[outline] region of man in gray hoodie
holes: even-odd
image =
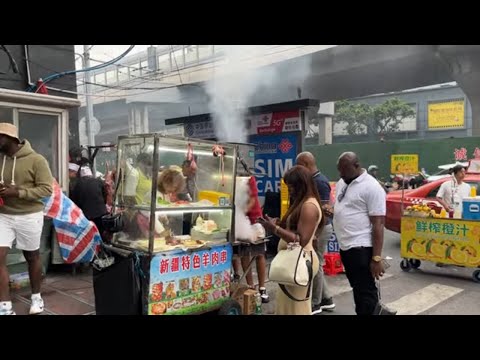
[[[0,123],[0,197],[3,201],[0,212],[0,315],[14,315],[9,292],[9,276],[6,264],[6,258],[9,250],[16,240],[16,248],[22,250],[27,261],[32,292],[30,314],[37,314],[44,311],[44,303],[40,293],[42,270],[41,261],[39,251],[44,219],[42,199],[51,195],[53,180],[49,166],[45,158],[33,150],[27,140],[20,141],[18,137],[18,130],[14,125],[7,123]]]

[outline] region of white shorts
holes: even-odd
[[[43,210],[42,212],[24,215],[12,215],[0,214],[0,247],[6,247],[11,248],[16,239],[16,248],[20,250],[29,251],[34,251],[39,249],[44,222]]]

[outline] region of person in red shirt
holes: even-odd
[[[252,225],[256,223],[258,219],[262,217],[262,211],[258,197],[258,191],[255,177],[251,176],[248,181],[250,198],[247,207],[247,212],[246,214]],[[256,265],[258,277],[259,291],[263,303],[269,303],[269,297],[265,288],[266,274],[266,259],[265,255],[266,251],[266,244],[262,250],[257,250],[257,246],[252,255],[256,256]],[[241,256],[241,263],[243,270],[247,269],[251,259],[250,255],[246,256]],[[247,285],[251,288],[255,288],[253,281],[252,271],[250,270],[246,275]],[[234,260],[234,268],[237,278],[238,276],[239,264]]]

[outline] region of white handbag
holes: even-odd
[[[279,251],[271,263],[269,273],[269,279],[274,282],[278,283],[280,287],[287,296],[293,300],[298,301],[303,301],[308,299],[310,295],[310,290],[313,274],[312,262],[313,258],[311,252],[309,257],[308,254],[298,242],[294,242],[289,244],[288,242],[287,249]],[[306,299],[295,299],[286,289],[284,285],[308,287]]]

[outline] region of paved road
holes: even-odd
[[[471,275],[473,270],[466,268],[462,268],[450,266],[441,268],[432,263],[422,263],[420,269],[405,272],[400,269],[400,235],[386,230],[383,256],[392,256],[391,265],[381,282],[382,301],[392,308],[398,310],[398,314],[419,315],[480,315],[480,284],[473,281]],[[355,315],[352,292],[345,275],[341,274],[336,276],[329,276],[328,280],[333,294],[336,307],[335,311],[330,313],[325,312],[319,316],[330,315]],[[275,285],[268,282],[268,286],[272,300],[269,304],[263,305],[263,314],[274,314]]]

